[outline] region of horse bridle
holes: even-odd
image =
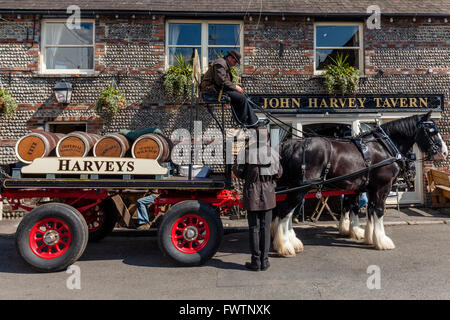
[[[436,124],[432,121],[421,121],[417,124],[417,128],[419,129],[423,128],[424,135],[426,139],[428,144],[430,145],[427,151],[427,160],[431,160],[432,156],[439,153],[440,151],[441,146],[432,138],[438,134],[438,130]],[[421,133],[421,129],[416,134],[416,142],[417,140],[417,135]]]

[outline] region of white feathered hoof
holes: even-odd
[[[296,252],[294,247],[287,236],[288,235],[283,235],[283,231],[279,230],[274,233],[275,234],[273,242],[273,248],[278,254],[279,255],[283,257],[292,257],[296,255]]]
[[[296,237],[295,232],[292,230],[290,230],[290,240],[291,244],[294,249],[295,253],[303,252],[304,248],[302,241]]]
[[[363,243],[363,244],[367,245],[372,246],[374,245],[373,238],[372,236],[367,236],[367,232],[364,238]]]
[[[350,234],[350,225],[349,212],[345,212],[343,216],[342,214],[339,224],[339,234],[345,236],[349,236]]]
[[[374,237],[374,243],[375,249],[380,250],[390,250],[395,249],[395,245],[392,240],[392,239],[385,235],[381,235],[379,236],[375,234]]]
[[[294,248],[290,242],[286,242],[288,243],[282,243],[284,244],[280,246],[278,251],[277,252],[280,256],[285,257],[292,257],[296,256],[296,253]]]
[[[352,227],[352,228],[350,232],[350,238],[355,240],[359,240],[364,239],[365,231],[360,227]]]
[[[391,250],[395,248],[395,246],[392,240],[387,236],[386,236],[383,223],[383,217],[379,218],[375,214],[374,217],[374,227],[373,238],[375,249],[380,250]]]

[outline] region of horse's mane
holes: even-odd
[[[414,137],[417,128],[417,124],[420,119],[418,115],[415,115],[410,117],[400,119],[388,122],[381,125],[382,129],[385,131],[388,136],[395,137],[395,136],[400,137]]]

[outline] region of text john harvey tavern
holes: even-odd
[[[265,109],[355,109],[376,108],[380,109],[391,108],[429,108],[429,97],[310,97],[306,98],[298,97],[263,97],[261,107]]]

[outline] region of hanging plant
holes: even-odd
[[[96,109],[98,113],[104,112],[110,114],[114,114],[125,105],[126,101],[125,96],[117,89],[115,85],[110,85],[103,89],[97,101],[96,105]]]
[[[16,111],[17,109],[17,103],[13,96],[9,93],[3,89],[0,89],[0,115],[7,117],[12,117]]]
[[[336,93],[340,93],[343,95],[347,93],[355,93],[358,88],[360,74],[358,69],[354,67],[349,65],[347,61],[348,55],[345,56],[341,53],[337,53],[336,59],[333,59],[330,55],[329,57],[333,63],[326,66],[323,75],[325,78],[324,85],[327,92],[331,94]]]
[[[178,54],[174,56],[176,61],[174,65],[170,67],[164,76],[164,80],[163,84],[165,92],[168,96],[178,101],[185,100],[190,96],[192,83],[192,79],[193,67],[185,60],[181,54]]]

